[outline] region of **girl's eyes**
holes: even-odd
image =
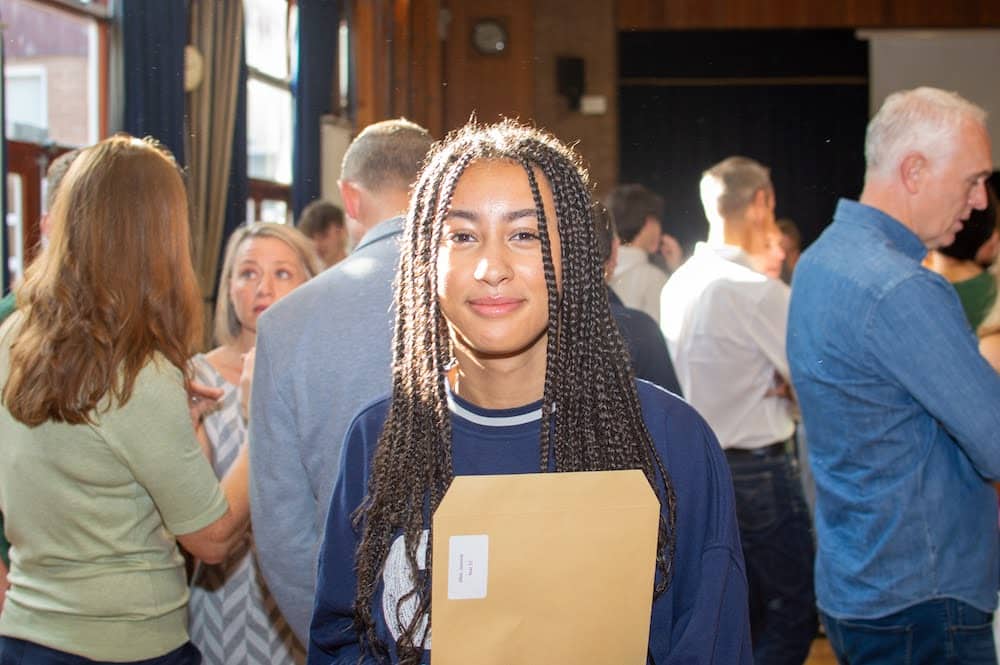
[[[458,244],[475,241],[475,237],[472,233],[461,231],[456,231],[448,234],[446,239],[450,242]]]
[[[512,239],[518,241],[533,241],[541,239],[539,233],[532,231],[519,231],[512,235]]]
[[[475,242],[477,237],[473,234],[465,231],[455,231],[448,234],[447,238],[449,242],[458,243]],[[528,242],[541,239],[537,231],[517,231],[511,234],[510,239],[517,242]]]
[[[238,273],[238,278],[245,280],[251,280],[256,278],[257,274],[255,270],[246,269]]]
[[[478,241],[478,237],[473,232],[465,231],[454,231],[446,234],[446,241],[453,244],[461,244],[470,243]],[[520,243],[534,242],[539,240],[541,235],[536,231],[524,230],[514,232],[508,236],[508,241]]]
[[[291,272],[282,268],[281,270],[277,271],[277,276],[281,279],[291,279],[293,276]]]

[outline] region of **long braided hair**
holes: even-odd
[[[354,516],[356,526],[364,531],[356,555],[358,585],[355,603],[355,626],[365,650],[384,661],[388,650],[376,635],[371,605],[392,541],[402,532],[413,587],[396,605],[397,620],[402,618],[401,606],[416,599],[417,611],[403,625],[396,647],[399,663],[418,663],[429,630],[431,551],[418,552],[423,532],[453,479],[450,417],[446,401],[445,376],[452,361],[447,326],[440,309],[437,291],[437,257],[444,223],[458,181],[471,162],[504,161],[522,165],[535,202],[549,306],[546,362],[538,470],[563,472],[601,470],[642,469],[666,510],[667,518],[660,516],[656,565],[661,574],[655,592],[658,597],[670,583],[675,545],[675,493],[644,423],[627,352],[609,309],[592,218],[592,202],[586,173],[575,154],[551,136],[508,120],[488,127],[472,122],[432,148],[411,198],[396,285],[397,320],[394,334],[392,401],[377,447],[366,499]],[[536,169],[547,179],[553,192],[562,257],[561,286],[557,285]],[[427,558],[423,571],[417,563],[421,554]]]

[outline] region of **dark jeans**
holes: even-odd
[[[920,603],[888,616],[875,619],[837,619],[821,614],[829,641],[841,665],[997,665],[992,628],[992,615],[950,597]]]
[[[754,661],[755,665],[801,665],[805,660],[818,630],[813,581],[814,547],[810,519],[803,495],[797,464],[788,453],[757,454],[740,451],[727,451],[726,455],[734,482],[737,515],[747,572]]]
[[[19,639],[8,637],[0,637],[0,665],[97,665],[102,661],[94,661],[81,656],[60,651]],[[132,661],[131,665],[200,665],[202,660],[201,653],[190,641],[180,647],[162,656],[146,660]]]

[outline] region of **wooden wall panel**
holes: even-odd
[[[391,60],[390,82],[391,86],[389,94],[390,112],[392,116],[404,116],[411,117],[412,96],[411,91],[413,78],[409,70],[409,65],[414,59],[414,32],[411,25],[411,0],[393,0],[392,19],[390,30],[389,56]]]
[[[440,34],[440,22],[441,0],[411,0],[408,21],[410,27],[409,42],[410,59],[408,63],[407,104],[399,113],[424,126],[436,137],[441,137],[443,133],[443,46]]]
[[[573,144],[587,163],[597,195],[605,195],[616,184],[618,171],[618,73],[613,5],[605,0],[535,0],[535,122],[567,143]],[[597,114],[586,114],[570,109],[567,100],[557,93],[556,61],[559,56],[583,57],[585,68],[584,94],[603,97],[607,104],[606,112]]]
[[[444,49],[444,130],[448,131],[464,124],[473,112],[484,122],[495,121],[499,115],[531,118],[534,111],[534,82],[536,74],[534,59],[534,25],[532,0],[478,0],[474,2],[451,0],[447,6],[450,17]],[[484,18],[496,19],[506,25],[509,39],[507,48],[499,55],[481,55],[474,50],[471,40],[472,29],[475,21]]]
[[[828,3],[811,0],[775,0],[765,3],[754,0],[617,0],[617,25],[619,30],[660,30],[706,28],[758,28],[867,27],[890,28],[921,27],[954,28],[1000,26],[1000,3],[995,0],[955,0],[951,3],[935,0],[832,0]]]
[[[386,48],[386,44],[391,44],[391,34],[389,30],[393,17],[392,6],[385,0],[356,0],[352,3],[351,20],[352,55],[354,60],[354,124],[359,130],[370,124],[391,117],[391,101],[388,94],[391,84],[391,50]]]

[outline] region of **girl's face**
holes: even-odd
[[[548,322],[548,295],[544,277],[538,219],[527,176],[521,165],[506,161],[481,161],[472,163],[459,178],[453,197],[450,212],[445,220],[438,258],[438,297],[458,357],[470,356],[478,360],[517,358],[544,363],[546,350],[545,341]],[[535,174],[543,201],[557,283],[561,280],[561,256],[552,191],[546,178],[536,169]]]
[[[281,240],[271,237],[253,237],[240,244],[234,258],[229,293],[237,318],[245,330],[255,333],[257,318],[267,308],[307,280],[307,274],[295,250]]]

